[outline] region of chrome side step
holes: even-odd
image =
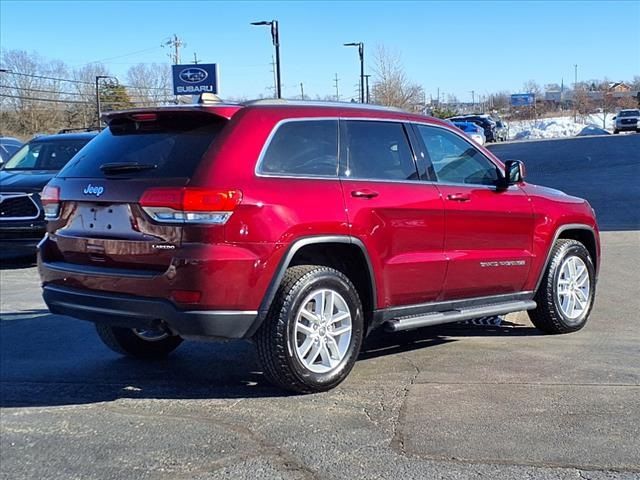
[[[395,318],[386,322],[385,327],[386,331],[394,332],[441,324],[461,321],[475,318],[495,315],[499,315],[536,308],[536,302],[532,300],[524,301],[513,301],[480,306],[462,308],[430,313]]]

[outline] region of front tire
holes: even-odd
[[[96,329],[99,336],[105,345],[115,352],[124,355],[136,358],[145,359],[157,359],[165,357],[179,346],[182,342],[182,338],[178,336],[173,336],[166,333],[152,330],[144,330],[96,324]]]
[[[329,267],[312,265],[301,265],[287,269],[270,310],[255,337],[258,355],[267,379],[279,387],[301,393],[312,393],[330,390],[343,381],[354,366],[362,343],[364,328],[364,320],[360,298],[354,285],[343,273]]]
[[[537,308],[528,312],[531,321],[537,328],[548,334],[559,334],[572,332],[582,329],[586,323],[594,302],[595,294],[595,269],[593,261],[588,251],[583,244],[575,240],[564,239],[556,241],[553,247],[548,266],[535,297]]]
[[[615,134],[619,134],[619,130],[615,129],[614,129],[613,133]]]

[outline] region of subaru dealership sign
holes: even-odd
[[[206,93],[218,94],[218,73],[217,64],[191,64],[189,65],[172,65],[174,95],[188,95]]]
[[[516,107],[523,106],[528,106],[535,105],[535,93],[526,93],[522,94],[511,94],[511,105]]]

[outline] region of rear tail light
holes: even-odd
[[[237,190],[225,190],[191,187],[176,188],[172,187],[158,187],[146,190],[142,196],[139,202],[145,212],[158,222],[178,223],[191,223],[224,224],[232,214],[235,208],[242,201],[242,193]]]
[[[55,219],[59,216],[60,210],[60,191],[59,187],[55,186],[51,186],[47,185],[43,190],[40,196],[41,201],[46,219],[51,220]]]

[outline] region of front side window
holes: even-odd
[[[287,122],[279,126],[272,139],[264,155],[260,169],[261,173],[268,174],[301,175],[306,176],[336,176],[338,163],[338,120],[307,120]]]
[[[424,142],[438,182],[447,183],[484,185],[496,185],[498,178],[498,170],[496,166],[471,144],[456,134],[440,128],[418,125],[418,130]]]
[[[346,177],[364,179],[397,180],[418,180],[419,177],[404,127],[401,123],[389,122],[349,120],[344,122],[345,150],[346,159],[344,163],[342,174]]]

